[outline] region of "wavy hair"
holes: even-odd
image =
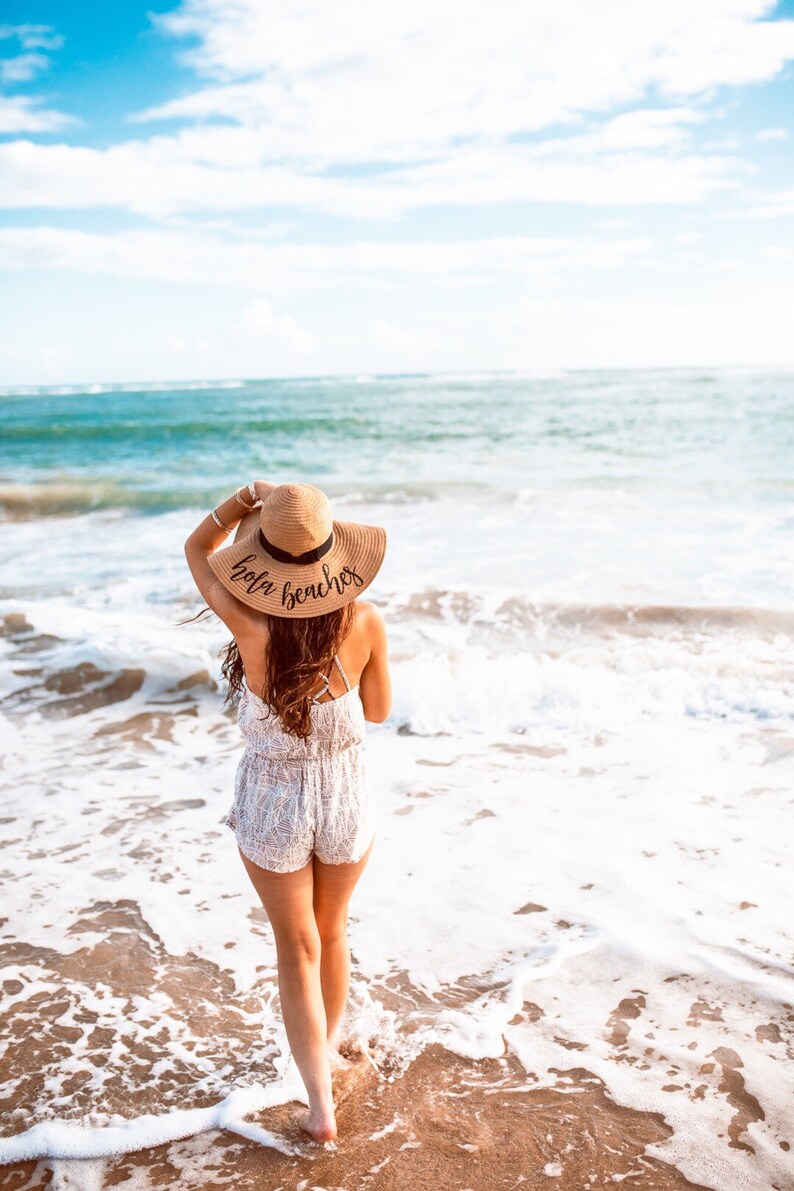
[[[269,643],[266,655],[266,678],[261,690],[255,692],[279,718],[283,729],[290,734],[305,740],[310,736],[312,728],[310,695],[316,687],[319,675],[327,673],[340,646],[350,631],[354,613],[354,600],[336,610],[312,617],[281,617],[261,613],[269,632]],[[223,707],[237,701],[242,692],[245,673],[237,641],[233,638],[218,652],[222,659],[221,673],[229,685]],[[206,606],[193,617],[178,624],[190,623],[212,610]]]

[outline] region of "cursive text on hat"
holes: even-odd
[[[276,586],[274,582],[268,578],[268,571],[262,571],[257,574],[254,570],[247,569],[247,564],[256,559],[256,554],[250,554],[234,564],[230,578],[231,582],[241,582],[250,594],[261,591],[266,595],[270,594]]]
[[[292,588],[291,581],[287,580],[283,583],[281,601],[283,606],[290,610],[294,608],[296,604],[301,605],[309,598],[322,600],[334,589],[339,595],[350,585],[362,586],[364,582],[361,576],[349,566],[344,566],[337,575],[331,576],[328,564],[324,563],[322,567],[324,580],[301,587]]]

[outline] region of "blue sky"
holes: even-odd
[[[124,0],[108,5],[4,0],[0,38],[0,384],[407,371],[794,363],[793,7],[750,0],[608,0],[508,0],[386,4],[381,0],[190,0],[155,10]]]

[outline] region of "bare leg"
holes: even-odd
[[[334,1050],[338,1050],[341,1042],[340,1027],[349,992],[350,970],[350,952],[346,927],[344,933],[336,938],[328,937],[322,941],[321,960],[321,986],[327,1021],[327,1043]]]
[[[242,860],[272,924],[277,948],[279,992],[284,1023],[292,1054],[305,1084],[309,1101],[309,1111],[301,1121],[302,1127],[316,1140],[330,1140],[336,1136],[336,1128],[327,1042],[327,1025],[320,978],[320,937],[315,919],[312,900],[314,879],[312,861],[294,873],[273,873],[256,865],[240,852]]]
[[[352,864],[328,865],[314,857],[314,887],[313,898],[314,912],[321,945],[320,971],[322,996],[326,1017],[328,1045],[337,1050],[340,1040],[340,1024],[348,997],[350,974],[350,952],[347,931],[347,911],[352,892],[368,861],[374,840],[360,860]]]

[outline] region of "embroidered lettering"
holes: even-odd
[[[285,580],[282,587],[281,600],[282,606],[291,611],[296,605],[300,606],[310,599],[317,600],[325,599],[333,589],[338,594],[342,594],[348,586],[353,585],[361,587],[364,583],[363,578],[349,566],[344,566],[337,575],[331,575],[327,564],[323,564],[322,568],[325,580],[309,584],[304,587],[292,587],[291,581]]]
[[[261,591],[266,595],[270,594],[275,588],[275,583],[267,577],[268,571],[256,572],[248,568],[247,564],[256,559],[256,554],[251,554],[234,564],[230,578],[234,582],[242,582],[249,594]]]

